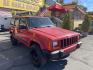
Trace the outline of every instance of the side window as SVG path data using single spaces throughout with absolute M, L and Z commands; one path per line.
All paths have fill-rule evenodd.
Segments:
M 15 25 L 18 29 L 19 27 L 19 19 L 15 19 L 15 22 L 14 20 L 15 24 L 14 22 Z
M 26 29 L 27 27 L 27 19 L 25 18 L 21 18 L 20 20 L 19 29 Z

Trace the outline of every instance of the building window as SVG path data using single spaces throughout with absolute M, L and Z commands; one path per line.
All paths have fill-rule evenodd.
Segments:
M 7 20 L 7 18 L 4 18 L 4 20 Z

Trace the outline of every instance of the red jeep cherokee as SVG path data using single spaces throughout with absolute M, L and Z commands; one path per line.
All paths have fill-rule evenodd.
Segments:
M 10 29 L 11 36 L 10 36 L 12 44 L 13 45 L 17 45 L 18 43 L 19 42 L 30 48 L 31 50 L 30 55 L 31 53 L 31 58 L 33 65 L 36 65 L 34 66 L 39 67 L 43 65 L 49 60 L 61 59 L 65 58 L 73 51 L 80 47 L 81 44 L 80 39 L 80 34 L 75 32 L 70 31 L 65 29 L 59 28 L 55 26 L 54 25 L 51 20 L 47 17 L 39 17 L 23 16 L 19 16 L 21 17 L 16 17 L 12 19 L 12 25 Z

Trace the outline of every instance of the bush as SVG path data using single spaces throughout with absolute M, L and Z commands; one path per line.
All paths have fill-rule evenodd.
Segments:
M 64 16 L 63 21 L 63 25 L 61 26 L 65 29 L 72 30 L 73 28 L 73 24 L 71 19 L 71 15 L 68 13 Z
M 83 22 L 81 26 L 81 30 L 84 32 L 88 32 L 90 27 L 91 21 L 90 16 L 89 18 L 88 14 L 86 14 Z

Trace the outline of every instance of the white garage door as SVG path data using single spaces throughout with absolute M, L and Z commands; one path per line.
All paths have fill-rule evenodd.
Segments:
M 8 29 L 10 25 L 10 22 L 12 15 L 10 11 L 5 9 L 0 9 L 0 28 L 2 24 L 3 25 L 4 25 L 5 28 Z

